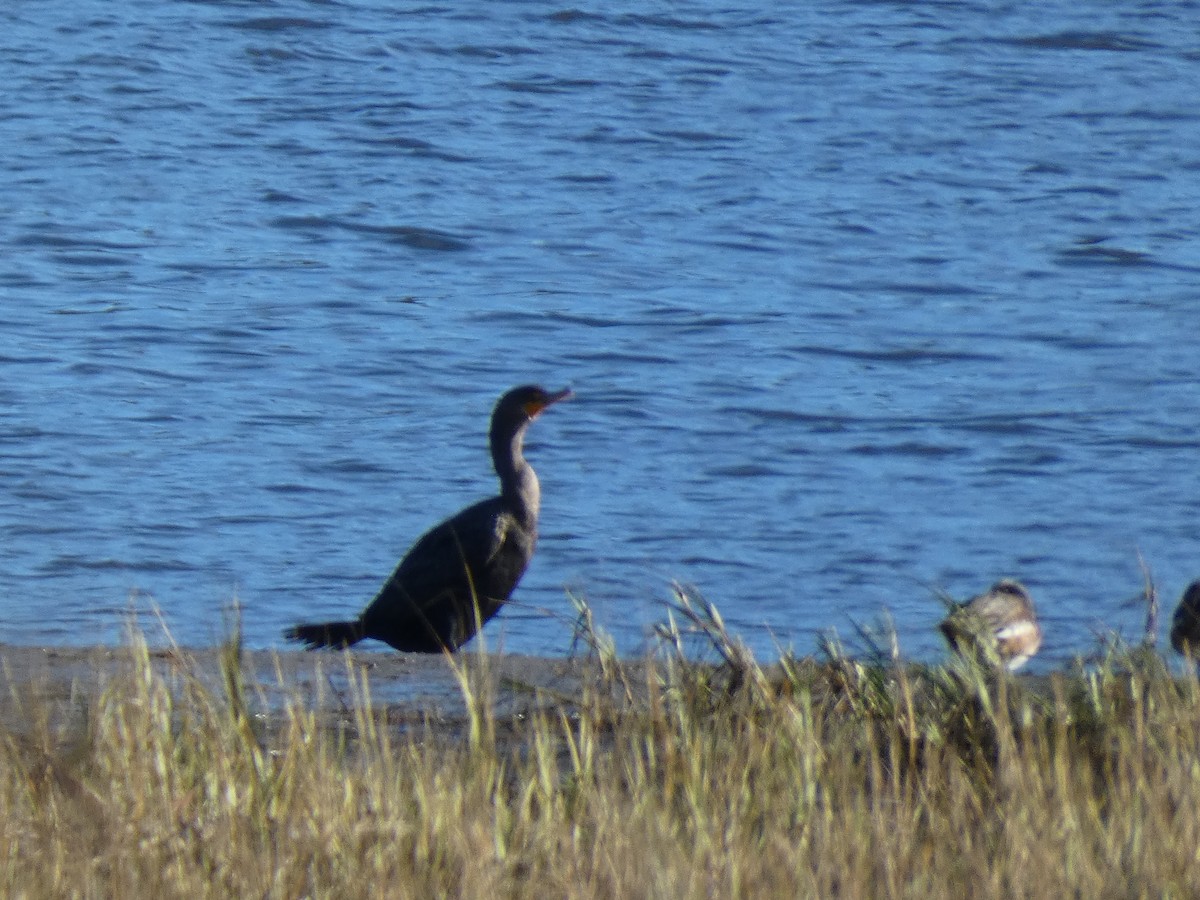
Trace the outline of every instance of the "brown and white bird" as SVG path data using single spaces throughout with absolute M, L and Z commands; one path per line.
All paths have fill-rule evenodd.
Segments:
M 1187 587 L 1174 614 L 1170 635 L 1170 641 L 1174 649 L 1181 654 L 1195 658 L 1200 658 L 1200 580 L 1196 580 Z
M 311 649 L 326 647 L 344 648 L 370 637 L 402 651 L 428 653 L 453 651 L 471 639 L 483 625 L 497 613 L 513 592 L 535 552 L 541 492 L 536 474 L 523 455 L 523 441 L 528 426 L 546 408 L 573 395 L 569 388 L 554 393 L 532 385 L 511 389 L 498 400 L 491 419 L 490 446 L 494 467 L 500 482 L 500 495 L 476 503 L 431 529 L 415 543 L 360 616 L 355 619 L 298 625 L 286 631 L 286 638 L 304 643 Z
M 1015 579 L 1004 579 L 995 583 L 985 592 L 954 608 L 939 627 L 951 647 L 957 652 L 967 654 L 973 653 L 1013 671 L 1025 664 L 1039 650 L 1042 640 L 1042 631 L 1037 619 L 1035 607 L 1027 589 Z

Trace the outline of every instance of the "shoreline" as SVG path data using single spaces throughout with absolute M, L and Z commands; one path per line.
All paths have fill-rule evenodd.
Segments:
M 438 721 L 452 726 L 466 715 L 462 684 L 455 668 L 483 678 L 494 693 L 496 713 L 517 715 L 534 705 L 568 705 L 600 668 L 594 659 L 495 655 L 467 651 L 454 656 L 346 651 L 322 652 L 299 650 L 242 650 L 239 666 L 256 712 L 268 718 L 295 702 L 323 714 L 351 713 L 363 698 L 362 684 L 368 684 L 370 704 L 388 709 L 389 717 L 415 722 Z M 133 644 L 113 646 L 47 647 L 0 644 L 0 727 L 18 730 L 28 724 L 25 706 L 31 703 L 50 704 L 64 711 L 93 704 L 113 682 L 136 671 L 142 652 L 155 675 L 174 685 L 192 678 L 216 697 L 225 694 L 222 670 L 223 648 L 144 648 Z

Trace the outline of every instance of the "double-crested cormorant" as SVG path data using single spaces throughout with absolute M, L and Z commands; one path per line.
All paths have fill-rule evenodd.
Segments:
M 490 449 L 502 490 L 499 495 L 472 505 L 430 530 L 416 542 L 357 620 L 298 625 L 285 632 L 287 638 L 304 642 L 309 648 L 348 647 L 367 637 L 380 640 L 401 651 L 431 653 L 455 650 L 472 638 L 508 599 L 524 573 L 535 551 L 540 500 L 539 480 L 521 452 L 527 426 L 547 407 L 572 395 L 569 389 L 552 393 L 535 386 L 521 386 L 509 391 L 498 400 L 491 418 Z
M 989 658 L 1013 671 L 1025 664 L 1040 648 L 1042 636 L 1033 602 L 1026 588 L 1015 579 L 1002 579 L 982 594 L 955 608 L 939 626 L 950 645 L 955 651 L 982 653 L 984 660 Z
M 1171 644 L 1178 653 L 1195 658 L 1200 658 L 1200 580 L 1196 580 L 1187 587 L 1174 614 L 1170 635 Z

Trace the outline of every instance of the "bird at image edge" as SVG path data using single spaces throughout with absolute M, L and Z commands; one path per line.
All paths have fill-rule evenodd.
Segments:
M 499 495 L 472 505 L 428 531 L 412 547 L 362 614 L 354 620 L 298 625 L 284 632 L 288 639 L 304 642 L 309 649 L 350 646 L 365 638 L 380 640 L 401 651 L 429 653 L 452 651 L 469 641 L 509 598 L 527 568 L 536 547 L 541 488 L 536 474 L 523 455 L 523 440 L 529 424 L 546 408 L 573 395 L 569 388 L 554 393 L 535 386 L 521 386 L 508 391 L 497 402 L 490 422 L 490 450 L 501 490 Z
M 1200 580 L 1196 580 L 1187 587 L 1175 612 L 1170 631 L 1170 641 L 1176 651 L 1186 656 L 1194 658 L 1200 657 Z

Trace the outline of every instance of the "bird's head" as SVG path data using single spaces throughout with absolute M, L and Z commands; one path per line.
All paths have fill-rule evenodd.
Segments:
M 509 390 L 498 402 L 496 409 L 497 416 L 503 411 L 504 418 L 520 416 L 528 420 L 536 418 L 541 412 L 554 403 L 570 398 L 574 394 L 568 387 L 556 392 L 550 392 L 538 386 L 526 385 Z

